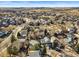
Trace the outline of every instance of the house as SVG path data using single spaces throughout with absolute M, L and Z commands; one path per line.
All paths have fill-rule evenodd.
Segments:
M 18 33 L 20 38 L 26 38 L 27 34 L 27 30 L 22 30 Z
M 65 46 L 57 40 L 54 40 L 53 45 L 53 49 L 54 49 L 59 52 L 61 52 L 63 48 L 64 50 Z
M 3 37 L 5 33 L 5 32 L 0 31 L 0 37 Z
M 54 33 L 54 36 L 58 38 L 62 38 L 60 37 L 65 38 L 66 37 L 65 33 L 62 31 Z
M 77 29 L 76 27 L 73 27 L 68 29 L 69 33 L 76 33 Z
M 45 38 L 41 39 L 41 43 L 47 44 L 45 43 L 50 43 L 50 39 L 47 37 L 43 37 Z
M 78 38 L 73 34 L 69 34 L 71 33 L 67 34 L 67 38 L 65 40 L 68 44 L 69 42 L 69 46 L 75 46 L 78 42 Z
M 16 25 L 16 21 L 12 19 L 10 19 L 9 22 L 10 25 Z
M 74 36 L 72 34 L 68 33 L 67 36 L 66 42 L 69 42 L 67 43 L 71 42 Z
M 2 27 L 8 27 L 9 26 L 8 22 L 4 21 L 2 22 L 1 23 Z
M 9 35 L 11 32 L 7 31 L 5 31 L 1 30 L 0 33 L 0 38 L 2 38 Z
M 48 47 L 50 50 L 52 48 L 52 44 L 51 39 L 47 38 L 49 37 L 43 37 L 45 38 L 41 39 L 40 43 L 41 41 L 41 44 L 45 44 L 47 48 Z

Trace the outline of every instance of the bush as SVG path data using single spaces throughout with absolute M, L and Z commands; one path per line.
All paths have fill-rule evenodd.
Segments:
M 18 53 L 18 49 L 15 47 L 13 47 L 13 51 L 12 51 L 14 55 L 17 55 Z
M 16 39 L 14 35 L 12 35 L 11 39 L 11 43 L 14 43 L 12 42 L 16 41 Z
M 37 44 L 33 47 L 35 47 L 35 50 L 39 50 L 40 49 L 40 45 L 38 44 Z
M 9 48 L 7 49 L 9 54 L 17 55 L 18 53 L 18 49 L 15 47 L 9 46 L 11 47 L 7 47 Z
M 12 54 L 12 46 L 11 46 L 7 48 L 9 54 Z
M 33 48 L 30 49 L 35 50 L 39 50 L 40 49 L 40 45 L 38 44 L 35 45 L 31 47 Z
M 79 44 L 77 44 L 77 47 L 75 49 L 78 54 L 79 54 Z

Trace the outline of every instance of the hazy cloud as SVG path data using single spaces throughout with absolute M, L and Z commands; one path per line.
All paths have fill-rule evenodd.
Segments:
M 79 7 L 79 1 L 0 1 L 0 7 Z

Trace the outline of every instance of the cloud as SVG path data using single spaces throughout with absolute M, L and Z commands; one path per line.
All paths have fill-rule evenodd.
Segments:
M 0 7 L 79 7 L 79 1 L 0 1 Z

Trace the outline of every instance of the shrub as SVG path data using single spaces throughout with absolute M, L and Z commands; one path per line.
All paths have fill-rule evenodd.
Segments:
M 9 46 L 11 47 L 7 47 L 9 48 L 7 49 L 9 54 L 17 55 L 18 53 L 18 49 L 15 47 Z
M 35 50 L 39 50 L 40 49 L 40 45 L 38 44 L 37 44 L 34 46 Z
M 11 43 L 14 43 L 12 42 L 16 41 L 16 39 L 14 35 L 12 35 L 11 39 Z
M 77 44 L 77 47 L 75 49 L 78 54 L 79 54 L 79 44 Z
M 35 44 L 37 45 L 32 46 L 31 50 L 39 50 L 40 49 L 40 45 L 39 44 Z

